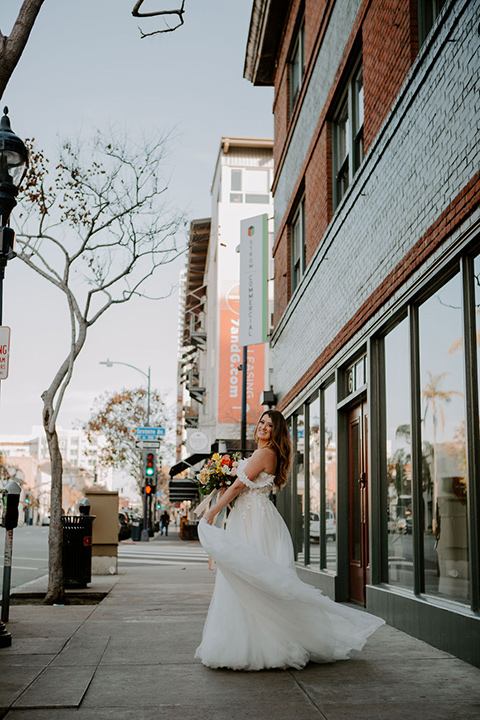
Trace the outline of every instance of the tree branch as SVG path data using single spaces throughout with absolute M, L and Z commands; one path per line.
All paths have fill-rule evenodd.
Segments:
M 183 25 L 184 21 L 183 17 L 184 13 L 185 0 L 182 0 L 181 7 L 175 10 L 166 10 L 150 12 L 139 12 L 140 8 L 143 4 L 144 0 L 137 0 L 131 14 L 135 17 L 147 17 L 176 15 L 178 19 L 178 24 L 170 28 L 165 21 L 167 26 L 164 30 L 159 30 L 148 33 L 144 33 L 140 27 L 139 29 L 142 39 L 156 34 L 160 34 L 174 31 Z
M 23 52 L 36 19 L 44 0 L 24 0 L 11 33 L 9 37 L 0 36 L 0 98 L 2 97 L 9 80 Z

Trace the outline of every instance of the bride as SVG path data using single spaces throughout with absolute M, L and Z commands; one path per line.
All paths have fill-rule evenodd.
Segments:
M 270 492 L 277 493 L 286 483 L 291 457 L 291 446 L 288 428 L 283 415 L 275 410 L 267 410 L 260 418 L 255 433 L 257 449 L 250 458 L 238 462 L 237 478 L 213 507 L 206 512 L 198 527 L 200 543 L 218 567 L 215 586 L 203 632 L 202 641 L 195 654 L 207 666 L 214 668 L 224 667 L 239 670 L 259 670 L 269 668 L 303 668 L 308 661 L 322 663 L 346 659 L 352 649 L 361 650 L 368 638 L 384 621 L 367 613 L 335 603 L 316 589 L 300 580 L 295 571 L 293 547 L 287 526 L 271 501 Z M 236 498 L 235 505 L 229 516 L 225 530 L 214 525 L 217 514 Z

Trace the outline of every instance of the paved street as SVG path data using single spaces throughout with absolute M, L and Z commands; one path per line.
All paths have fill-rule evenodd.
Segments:
M 366 720 L 475 720 L 480 714 L 480 670 L 390 627 L 382 627 L 369 641 L 363 653 L 353 653 L 352 660 L 329 665 L 309 665 L 304 671 L 282 670 L 249 673 L 207 669 L 193 657 L 200 638 L 214 580 L 198 543 L 183 542 L 173 537 L 158 537 L 148 543 L 120 544 L 120 575 L 94 578 L 90 590 L 110 590 L 107 598 L 97 605 L 71 605 L 63 607 L 45 607 L 41 605 L 12 605 L 9 628 L 13 636 L 13 647 L 0 650 L 0 719 L 5 720 L 156 720 L 179 720 L 188 717 L 203 720 Z
M 184 542 L 179 540 L 179 534 L 178 529 L 172 526 L 168 537 L 158 535 L 147 543 L 140 543 L 129 540 L 120 542 L 118 555 L 120 569 L 127 568 L 133 566 L 152 565 L 173 566 L 198 565 L 203 566 L 208 562 L 208 558 L 198 541 L 192 541 Z
M 23 525 L 14 530 L 12 574 L 11 587 L 13 589 L 45 575 L 48 571 L 48 527 Z M 5 539 L 5 531 L 2 527 L 0 531 L 0 578 L 3 578 L 4 547 Z M 0 596 L 2 588 L 0 579 Z

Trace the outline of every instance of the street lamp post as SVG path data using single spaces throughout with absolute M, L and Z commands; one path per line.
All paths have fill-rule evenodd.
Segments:
M 14 249 L 15 233 L 9 226 L 9 221 L 11 212 L 15 206 L 20 185 L 27 171 L 29 156 L 28 150 L 22 140 L 11 130 L 8 108 L 4 107 L 4 116 L 0 119 L 0 326 L 3 320 L 3 281 L 7 262 L 15 257 Z
M 118 361 L 111 361 L 108 357 L 106 361 L 100 361 L 99 365 L 100 364 L 104 364 L 108 367 L 112 367 L 114 365 L 123 365 L 131 368 L 140 372 L 143 376 L 147 378 L 147 426 L 149 426 L 150 420 L 150 374 L 151 370 L 149 366 L 148 370 L 148 374 L 139 368 L 130 364 Z
M 5 107 L 3 116 L 0 121 L 0 327 L 3 322 L 3 281 L 7 262 L 15 257 L 14 247 L 15 239 L 15 232 L 8 226 L 11 212 L 15 206 L 19 188 L 28 168 L 29 153 L 24 143 L 11 129 L 7 106 Z M 6 630 L 4 622 L 8 622 L 8 609 L 9 605 L 11 558 L 13 539 L 13 529 L 8 529 L 6 533 L 2 614 L 2 620 L 0 624 L 0 646 L 11 644 L 11 636 Z M 7 567 L 7 557 L 10 557 L 10 567 Z
M 100 364 L 106 365 L 107 367 L 111 367 L 114 365 L 121 365 L 129 367 L 141 373 L 145 377 L 147 378 L 147 425 L 149 428 L 150 422 L 150 366 L 148 369 L 148 374 L 139 368 L 130 364 L 119 361 L 111 361 L 108 357 L 106 361 L 100 361 Z M 144 510 L 143 529 L 141 535 L 141 541 L 149 541 L 149 509 L 148 505 L 150 497 L 144 494 Z

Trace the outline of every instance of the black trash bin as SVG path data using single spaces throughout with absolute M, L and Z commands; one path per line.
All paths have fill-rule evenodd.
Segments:
M 63 561 L 64 583 L 66 587 L 86 587 L 87 583 L 91 582 L 92 533 L 92 526 L 95 516 L 80 515 L 82 516 L 62 516 L 63 538 Z
M 198 523 L 190 523 L 188 529 L 188 540 L 194 541 L 199 539 L 198 534 Z
M 133 520 L 132 524 L 131 537 L 133 541 L 141 541 L 141 534 L 143 526 L 143 522 L 140 520 Z

